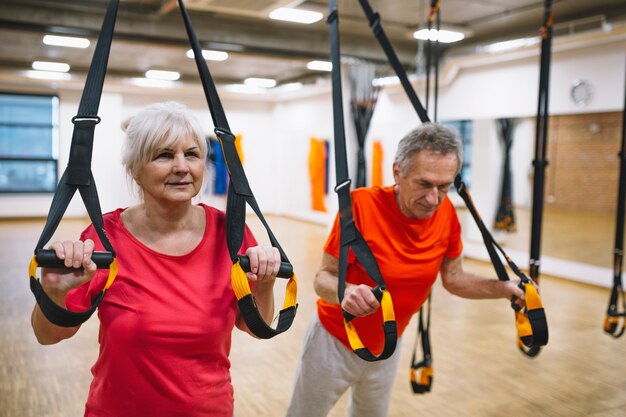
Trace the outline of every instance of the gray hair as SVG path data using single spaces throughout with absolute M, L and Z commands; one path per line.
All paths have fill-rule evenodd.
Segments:
M 451 128 L 437 123 L 432 123 L 428 122 L 421 125 L 404 136 L 399 142 L 394 161 L 396 162 L 402 176 L 406 175 L 408 171 L 412 157 L 421 151 L 426 150 L 439 153 L 445 155 L 452 153 L 457 157 L 458 163 L 457 175 L 462 165 L 462 144 L 458 137 L 457 133 Z
M 144 108 L 141 112 L 122 123 L 122 129 L 126 134 L 126 139 L 122 153 L 122 162 L 129 177 L 134 178 L 141 168 L 154 158 L 158 148 L 169 147 L 186 137 L 193 137 L 200 151 L 200 158 L 206 158 L 208 149 L 203 130 L 199 122 L 190 112 L 187 107 L 177 102 L 171 101 L 152 104 Z

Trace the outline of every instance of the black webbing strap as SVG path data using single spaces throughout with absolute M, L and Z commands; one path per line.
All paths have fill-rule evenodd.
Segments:
M 362 359 L 368 361 L 376 361 L 386 359 L 392 355 L 395 350 L 397 339 L 397 330 L 391 297 L 386 288 L 385 283 L 375 258 L 365 240 L 354 223 L 350 190 L 351 182 L 348 171 L 342 99 L 341 78 L 340 46 L 338 20 L 338 13 L 335 0 L 329 0 L 329 14 L 327 21 L 330 27 L 330 56 L 332 63 L 332 87 L 336 177 L 337 185 L 334 189 L 338 196 L 340 224 L 340 246 L 338 280 L 338 296 L 340 305 L 344 296 L 346 279 L 348 255 L 350 248 L 368 275 L 377 285 L 372 291 L 381 304 L 383 315 L 384 346 L 382 352 L 377 356 L 362 344 L 354 326 L 351 321 L 355 317 L 344 311 L 344 325 L 353 351 Z
M 441 24 L 441 17 L 440 0 L 431 0 L 431 4 L 429 12 L 427 27 L 428 31 L 428 36 L 426 52 L 426 84 L 425 99 L 426 109 L 429 110 L 430 104 L 429 98 L 430 92 L 431 61 L 433 57 L 432 42 L 430 39 L 430 34 L 434 22 L 437 33 L 439 33 Z M 434 62 L 434 86 L 433 90 L 434 95 L 433 106 L 433 121 L 437 122 L 439 75 L 439 69 L 441 50 L 439 35 L 435 41 Z
M 520 277 L 520 287 L 526 292 L 527 306 L 523 311 L 519 311 L 513 299 L 510 306 L 515 310 L 516 320 L 516 326 L 518 330 L 518 344 L 522 352 L 529 356 L 534 356 L 538 354 L 541 346 L 547 344 L 548 338 L 548 329 L 544 311 L 541 302 L 531 280 L 526 277 L 516 266 L 497 243 L 481 219 L 459 174 L 455 178 L 455 188 L 465 203 L 481 232 L 486 249 L 499 279 L 505 281 L 509 279 L 506 269 L 496 251 L 497 248 L 506 259 L 514 273 Z M 379 43 L 383 49 L 401 84 L 422 123 L 430 122 L 428 115 L 421 103 L 409 81 L 407 75 L 383 29 L 379 13 L 375 13 L 367 0 L 358 0 Z M 532 302 L 528 303 L 528 297 L 533 298 Z M 529 308 L 530 303 L 534 308 Z M 530 350 L 524 350 L 526 346 Z
M 411 362 L 410 377 L 411 385 L 412 389 L 415 394 L 423 394 L 431 391 L 433 380 L 433 366 L 429 332 L 430 327 L 431 307 L 431 302 L 432 292 L 428 298 L 426 312 L 425 314 L 425 306 L 421 307 L 418 318 L 418 326 L 417 335 L 415 340 Z M 421 361 L 417 361 L 418 342 L 420 344 L 423 356 Z M 427 318 L 422 317 L 427 313 Z M 419 377 L 417 374 L 419 371 Z
M 604 324 L 604 331 L 613 337 L 617 338 L 623 335 L 625 330 L 626 310 L 626 295 L 622 283 L 622 275 L 624 244 L 624 219 L 626 207 L 626 85 L 625 87 L 624 109 L 622 121 L 622 136 L 621 147 L 619 155 L 620 159 L 620 164 L 616 221 L 614 254 L 613 271 L 613 285 L 611 290 L 608 308 Z
M 538 103 L 538 107 L 536 119 L 535 144 L 535 151 L 533 163 L 534 170 L 533 187 L 531 228 L 530 246 L 529 275 L 534 281 L 538 282 L 540 273 L 541 239 L 544 201 L 545 177 L 545 170 L 548 163 L 546 158 L 548 137 L 548 123 L 549 119 L 548 106 L 549 81 L 551 57 L 552 29 L 553 20 L 552 11 L 552 0 L 545 0 L 543 21 L 539 33 L 542 39 L 541 46 L 540 69 Z
M 415 394 L 422 394 L 430 392 L 434 375 L 433 372 L 432 357 L 430 343 L 430 317 L 432 292 L 428 295 L 427 319 L 424 321 L 425 309 L 423 305 L 419 312 L 417 334 L 414 345 L 410 371 L 410 380 L 412 389 Z M 440 0 L 431 0 L 427 23 L 428 36 L 426 52 L 426 81 L 425 96 L 426 110 L 428 113 L 429 108 L 431 65 L 431 61 L 433 57 L 432 44 L 430 35 L 434 21 L 437 32 L 439 32 L 441 20 Z M 433 120 L 437 122 L 439 68 L 440 54 L 440 43 L 438 37 L 436 43 L 434 57 L 435 65 L 434 63 L 435 78 L 433 108 Z M 423 356 L 421 361 L 417 361 L 418 342 L 420 344 Z
M 74 127 L 68 164 L 56 188 L 45 226 L 37 244 L 29 267 L 30 287 L 45 317 L 58 326 L 73 327 L 86 321 L 93 313 L 102 300 L 105 293 L 112 283 L 117 272 L 114 250 L 105 233 L 101 210 L 94 180 L 91 170 L 91 165 L 95 125 L 99 123 L 98 111 L 115 23 L 119 0 L 110 0 L 88 73 L 77 114 L 72 120 Z M 81 312 L 73 312 L 59 306 L 48 297 L 36 275 L 37 267 L 63 268 L 63 262 L 57 258 L 52 250 L 43 250 L 44 246 L 53 236 L 73 196 L 78 189 L 96 232 L 107 252 L 95 252 L 93 258 L 99 268 L 109 269 L 109 279 L 99 295 L 93 299 L 90 308 Z
M 275 336 L 287 330 L 293 322 L 297 308 L 296 299 L 297 289 L 296 276 L 288 259 L 263 216 L 251 190 L 235 146 L 235 136 L 231 131 L 214 82 L 206 62 L 203 57 L 201 48 L 183 1 L 179 0 L 179 5 L 200 77 L 215 129 L 216 136 L 220 142 L 230 179 L 228 190 L 226 213 L 226 236 L 229 253 L 233 262 L 232 276 L 233 288 L 238 301 L 239 310 L 250 331 L 260 338 L 267 339 Z M 267 324 L 259 312 L 249 286 L 244 270 L 249 263 L 246 256 L 237 255 L 244 239 L 246 203 L 251 207 L 266 229 L 271 245 L 279 250 L 281 258 L 281 265 L 278 277 L 289 278 L 283 308 L 279 313 L 277 326 L 275 330 Z
M 457 177 L 455 181 L 455 186 L 459 195 L 465 203 L 481 233 L 484 243 L 497 276 L 500 281 L 509 281 L 508 273 L 497 252 L 501 253 L 514 274 L 520 278 L 519 286 L 525 293 L 526 306 L 523 312 L 515 302 L 515 298 L 511 300 L 511 306 L 515 312 L 516 326 L 518 333 L 518 346 L 521 352 L 530 357 L 538 355 L 542 346 L 546 345 L 548 341 L 548 327 L 545 313 L 541 300 L 533 283 L 518 267 L 495 240 L 487 228 L 479 214 L 463 182 Z

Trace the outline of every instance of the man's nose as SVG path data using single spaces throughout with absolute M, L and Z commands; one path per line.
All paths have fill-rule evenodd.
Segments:
M 438 204 L 439 200 L 439 190 L 435 187 L 430 187 L 425 197 L 428 204 L 433 206 Z

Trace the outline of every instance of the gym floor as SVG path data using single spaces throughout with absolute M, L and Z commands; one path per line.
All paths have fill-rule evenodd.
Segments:
M 423 415 L 433 417 L 537 417 L 622 417 L 626 415 L 626 337 L 616 340 L 604 334 L 602 328 L 609 293 L 607 289 L 542 275 L 541 290 L 550 328 L 550 341 L 537 358 L 527 359 L 517 349 L 512 311 L 505 300 L 471 301 L 451 296 L 437 282 L 433 291 L 431 339 L 433 347 L 434 380 L 432 393 L 414 396 L 409 384 L 409 369 L 416 328 L 413 322 L 402 339 L 402 358 L 393 393 L 389 416 Z M 28 286 L 27 265 L 43 225 L 42 220 L 0 220 L 0 283 L 0 417 L 51 417 L 82 416 L 91 376 L 89 370 L 97 355 L 98 320 L 95 316 L 87 322 L 75 337 L 53 346 L 39 346 L 30 329 L 30 314 L 34 301 Z M 231 357 L 233 382 L 235 389 L 235 416 L 240 417 L 264 416 L 281 417 L 286 408 L 303 337 L 316 302 L 311 282 L 318 265 L 327 230 L 325 226 L 271 216 L 268 221 L 295 266 L 299 281 L 298 316 L 289 332 L 270 340 L 256 340 L 241 332 L 234 331 Z M 86 224 L 86 220 L 63 220 L 57 238 L 74 238 Z M 487 276 L 494 276 L 490 265 L 466 258 L 465 269 Z M 334 417 L 345 416 L 347 396 L 344 396 L 329 416 Z M 583 255 L 595 257 L 593 245 L 579 243 L 578 262 Z M 258 221 L 252 217 L 248 222 L 258 238 L 264 236 Z M 597 238 L 606 243 L 609 258 L 614 234 L 609 233 L 610 238 Z M 277 304 L 282 303 L 283 288 L 280 283 L 276 289 Z M 544 234 L 545 248 L 561 245 L 552 243 L 550 234 Z M 587 227 L 588 234 L 605 226 Z

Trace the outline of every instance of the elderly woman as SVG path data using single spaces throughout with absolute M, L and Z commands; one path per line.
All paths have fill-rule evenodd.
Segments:
M 150 105 L 124 124 L 126 135 L 123 163 L 128 174 L 138 186 L 142 200 L 141 204 L 104 214 L 105 231 L 116 251 L 119 271 L 115 282 L 98 308 L 100 322 L 99 355 L 92 369 L 93 376 L 84 416 L 168 416 L 233 416 L 233 388 L 231 384 L 229 354 L 233 327 L 248 331 L 237 309 L 230 281 L 231 262 L 225 241 L 225 214 L 213 207 L 191 203 L 202 187 L 207 147 L 200 125 L 183 105 L 173 102 Z M 94 229 L 91 225 L 74 241 L 54 242 L 51 247 L 69 270 L 42 269 L 42 284 L 47 294 L 58 304 L 71 310 L 85 310 L 103 287 L 108 273 L 97 269 L 91 257 L 94 250 L 104 250 Z M 273 285 L 280 266 L 280 256 L 276 248 L 259 246 L 247 228 L 240 252 L 249 256 L 252 272 L 247 274 L 260 312 L 269 322 L 274 310 Z M 32 326 L 39 343 L 53 344 L 73 336 L 80 327 L 59 327 L 48 321 L 36 304 L 32 316 Z

